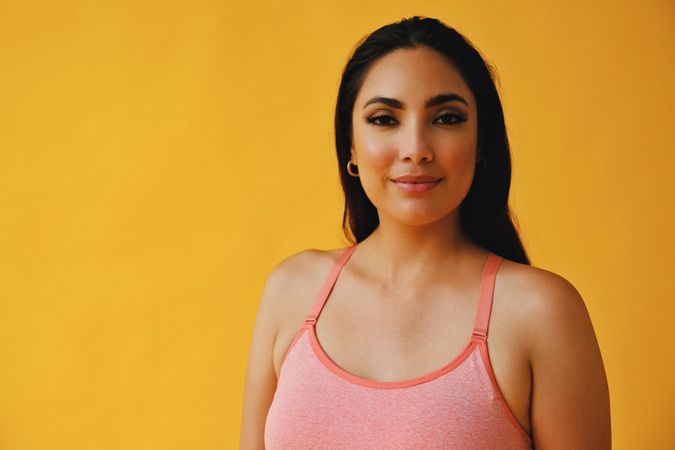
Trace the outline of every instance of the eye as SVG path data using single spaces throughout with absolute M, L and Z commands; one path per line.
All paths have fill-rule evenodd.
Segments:
M 392 120 L 394 118 L 388 115 L 380 115 L 378 116 L 371 116 L 366 119 L 368 123 L 373 124 L 380 126 L 386 126 L 391 125 L 391 123 L 387 123 L 388 120 Z M 386 122 L 384 123 L 380 122 L 376 122 L 379 120 L 383 120 Z
M 451 113 L 447 113 L 440 116 L 439 115 L 439 119 L 444 118 L 447 120 L 442 122 L 445 124 L 454 124 L 463 122 L 467 120 L 465 116 L 458 114 Z
M 395 120 L 392 116 L 384 114 L 386 115 L 370 116 L 366 120 L 369 124 L 373 124 L 379 126 L 390 126 L 395 124 Z M 448 125 L 460 123 L 466 121 L 467 119 L 464 115 L 453 113 L 447 113 L 440 116 L 438 120 L 441 120 L 441 124 Z

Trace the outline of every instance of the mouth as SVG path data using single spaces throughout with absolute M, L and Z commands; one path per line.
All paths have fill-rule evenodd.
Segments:
M 444 179 L 443 178 L 439 179 L 426 181 L 398 181 L 394 179 L 391 180 L 392 182 L 405 192 L 414 193 L 426 192 L 434 187 L 440 183 Z

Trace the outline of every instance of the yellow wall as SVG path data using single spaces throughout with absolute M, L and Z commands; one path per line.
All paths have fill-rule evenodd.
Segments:
M 0 2 L 0 449 L 229 449 L 237 446 L 248 343 L 262 284 L 269 269 L 281 259 L 304 248 L 332 248 L 345 244 L 340 232 L 341 204 L 332 138 L 332 115 L 340 71 L 356 41 L 379 26 L 415 14 L 437 17 L 466 34 L 498 67 L 513 150 L 514 174 L 511 200 L 534 264 L 565 275 L 585 297 L 603 353 L 610 384 L 615 449 L 675 449 L 674 327 L 675 212 L 673 206 L 675 149 L 673 136 L 675 11 L 672 1 L 487 1 L 465 2 L 431 1 L 376 1 L 232 3 L 217 1 L 6 1 Z

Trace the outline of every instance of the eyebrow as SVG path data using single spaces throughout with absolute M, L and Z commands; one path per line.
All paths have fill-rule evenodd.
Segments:
M 431 97 L 424 103 L 427 108 L 443 104 L 447 102 L 456 101 L 463 103 L 467 106 L 469 106 L 467 101 L 462 97 L 455 93 L 444 93 Z M 376 96 L 367 101 L 364 105 L 364 109 L 369 105 L 375 103 L 382 103 L 398 109 L 404 109 L 404 103 L 397 99 L 379 96 Z

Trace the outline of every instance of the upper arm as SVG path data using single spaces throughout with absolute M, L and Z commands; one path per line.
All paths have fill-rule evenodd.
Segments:
M 276 390 L 277 378 L 273 361 L 274 346 L 283 316 L 283 308 L 287 306 L 286 300 L 294 285 L 298 283 L 298 274 L 302 274 L 303 270 L 312 251 L 307 249 L 284 260 L 271 270 L 264 284 L 252 332 L 245 380 L 240 441 L 240 449 L 264 449 L 264 429 L 266 418 Z
M 279 326 L 279 320 L 275 305 L 279 303 L 276 298 L 282 290 L 286 276 L 283 263 L 274 267 L 269 274 L 263 288 L 252 332 L 245 381 L 240 442 L 240 449 L 264 449 L 264 427 L 267 414 L 275 392 L 277 380 L 273 365 L 273 348 Z
M 530 347 L 529 352 L 533 376 L 531 412 L 532 431 L 535 448 L 544 450 L 557 449 L 602 450 L 611 448 L 610 408 L 608 387 L 600 350 L 586 306 L 578 291 L 566 279 L 547 271 L 544 285 L 539 291 L 539 298 L 533 301 L 530 309 L 528 330 Z

